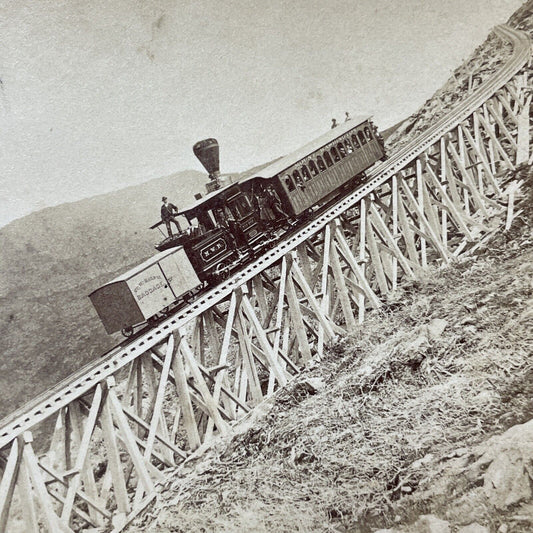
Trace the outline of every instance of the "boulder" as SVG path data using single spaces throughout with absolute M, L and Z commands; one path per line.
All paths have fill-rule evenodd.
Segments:
M 521 501 L 528 501 L 532 496 L 528 472 L 526 471 L 525 459 L 519 449 L 508 449 L 503 451 L 501 455 L 495 458 L 489 466 L 484 476 L 484 491 L 491 503 L 498 509 L 502 510 Z
M 323 379 L 319 377 L 309 377 L 304 381 L 305 385 L 309 391 L 310 394 L 314 394 L 323 390 L 324 390 L 326 385 Z
M 485 526 L 483 526 L 477 523 L 474 523 L 458 528 L 456 533 L 490 533 L 490 529 Z
M 409 352 L 416 352 L 425 351 L 429 347 L 429 343 L 427 335 L 419 335 L 413 340 L 407 343 L 404 349 Z
M 439 339 L 444 331 L 448 324 L 446 320 L 442 319 L 434 319 L 427 325 L 428 336 L 430 340 L 435 340 Z
M 411 464 L 411 468 L 415 469 L 419 469 L 420 468 L 424 465 L 430 463 L 435 460 L 434 459 L 434 455 L 430 453 L 428 453 L 423 457 L 415 461 Z
M 450 525 L 447 521 L 440 519 L 434 515 L 421 515 L 417 521 L 407 530 L 410 533 L 451 533 Z
M 533 420 L 526 423 L 514 426 L 501 435 L 492 438 L 482 445 L 478 451 L 480 457 L 472 467 L 474 471 L 481 472 L 487 467 L 483 475 L 483 489 L 488 499 L 497 509 L 502 510 L 521 501 L 529 501 L 533 496 L 530 483 L 530 475 L 533 471 Z

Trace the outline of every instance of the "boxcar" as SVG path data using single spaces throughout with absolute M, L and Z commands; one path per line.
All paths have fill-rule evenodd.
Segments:
M 124 334 L 132 331 L 133 327 L 144 323 L 159 313 L 165 308 L 176 303 L 202 285 L 183 248 L 179 247 L 161 252 L 134 268 L 114 279 L 91 293 L 89 297 L 99 316 L 108 334 L 123 330 Z

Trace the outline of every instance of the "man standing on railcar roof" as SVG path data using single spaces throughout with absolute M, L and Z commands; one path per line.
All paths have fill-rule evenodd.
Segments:
M 352 120 L 351 119 L 349 112 L 345 112 L 345 122 L 350 121 L 348 120 Z
M 171 221 L 175 224 L 177 228 L 179 233 L 182 233 L 179 223 L 175 217 L 178 215 L 178 208 L 173 204 L 169 202 L 167 197 L 163 196 L 162 199 L 163 204 L 161 207 L 161 219 L 166 225 L 169 237 L 172 237 L 173 235 L 171 227 Z
M 332 119 L 331 129 L 335 128 L 338 125 L 336 120 L 337 119 L 333 118 Z

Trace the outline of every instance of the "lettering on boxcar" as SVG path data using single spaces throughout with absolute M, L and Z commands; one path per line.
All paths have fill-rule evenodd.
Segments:
M 151 287 L 150 287 L 143 292 L 135 295 L 136 297 L 139 301 L 141 300 L 150 294 L 164 287 L 166 282 L 162 281 L 156 284 Z
M 156 280 L 158 280 L 161 278 L 158 276 L 153 275 L 143 279 L 135 286 L 134 290 L 135 294 L 137 292 L 146 284 Z

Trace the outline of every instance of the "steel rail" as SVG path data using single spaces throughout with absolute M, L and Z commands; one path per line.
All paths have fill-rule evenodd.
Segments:
M 52 388 L 47 390 L 0 421 L 0 449 L 27 430 L 49 417 L 72 401 L 84 395 L 96 385 L 165 339 L 172 332 L 230 295 L 232 291 L 277 262 L 286 254 L 308 239 L 379 186 L 385 182 L 449 131 L 466 119 L 485 101 L 508 82 L 524 65 L 530 58 L 531 41 L 526 33 L 504 26 L 497 26 L 494 31 L 500 36 L 513 44 L 512 57 L 497 73 L 435 124 L 393 155 L 385 162 L 372 170 L 366 183 L 295 234 L 280 243 L 276 247 L 220 285 L 210 290 L 193 303 L 181 310 L 127 345 L 114 348 L 102 357 L 85 365 Z

